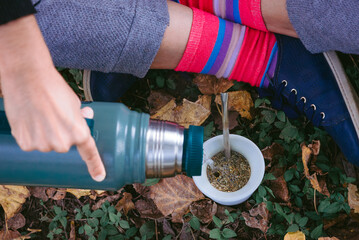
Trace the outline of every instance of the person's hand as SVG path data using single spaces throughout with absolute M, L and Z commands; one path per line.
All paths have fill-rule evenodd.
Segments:
M 28 16 L 0 26 L 0 78 L 6 113 L 13 135 L 21 149 L 27 151 L 38 150 L 44 152 L 50 151 L 67 152 L 72 145 L 76 145 L 79 153 L 87 165 L 90 174 L 95 181 L 102 181 L 106 176 L 105 170 L 94 141 L 84 118 L 93 116 L 92 109 L 86 108 L 81 111 L 81 103 L 75 94 L 54 67 L 49 53 L 33 16 Z

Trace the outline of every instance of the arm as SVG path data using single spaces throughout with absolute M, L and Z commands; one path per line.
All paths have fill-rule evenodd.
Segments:
M 53 65 L 51 57 L 33 15 L 29 15 L 9 22 L 0 26 L 0 71 L 2 91 L 4 98 L 5 109 L 13 134 L 19 145 L 24 151 L 39 150 L 45 152 L 54 150 L 58 152 L 66 152 L 72 145 L 76 145 L 81 156 L 87 164 L 91 176 L 98 181 L 102 181 L 105 176 L 105 170 L 94 141 L 84 119 L 82 114 L 92 115 L 91 109 L 85 108 L 81 114 L 80 101 L 58 72 Z

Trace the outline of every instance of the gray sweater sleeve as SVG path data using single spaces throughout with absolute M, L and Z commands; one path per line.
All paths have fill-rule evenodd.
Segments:
M 346 53 L 359 54 L 359 4 L 358 0 L 287 0 L 287 7 L 289 18 L 299 37 L 307 49 L 313 53 L 335 50 Z

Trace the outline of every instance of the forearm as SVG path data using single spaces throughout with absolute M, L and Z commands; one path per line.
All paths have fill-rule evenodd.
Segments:
M 32 69 L 32 70 L 52 66 L 51 57 L 38 27 L 34 16 L 30 15 L 10 22 L 6 24 L 0 25 L 0 74 L 3 75 L 26 74 L 26 71 Z M 2 78 L 2 81 L 6 81 L 6 78 Z

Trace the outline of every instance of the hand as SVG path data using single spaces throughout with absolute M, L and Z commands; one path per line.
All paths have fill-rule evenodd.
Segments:
M 93 112 L 88 108 L 81 110 L 81 103 L 75 94 L 54 67 L 49 53 L 33 16 L 28 16 L 0 26 L 0 67 L 2 92 L 4 97 L 5 111 L 14 136 L 21 149 L 27 151 L 38 150 L 44 152 L 52 151 L 67 152 L 72 145 L 76 145 L 80 155 L 87 165 L 90 174 L 95 181 L 102 181 L 106 176 L 105 170 L 94 141 L 82 114 L 93 116 Z

